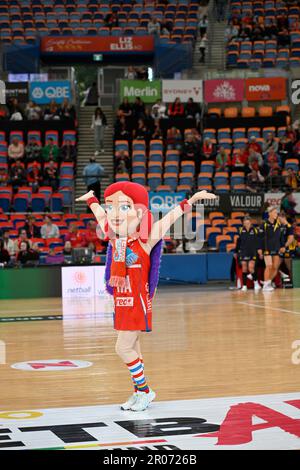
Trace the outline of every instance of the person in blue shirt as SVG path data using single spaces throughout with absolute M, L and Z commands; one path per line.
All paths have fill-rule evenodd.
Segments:
M 94 191 L 97 198 L 100 199 L 101 193 L 101 179 L 105 174 L 105 170 L 103 166 L 101 164 L 97 163 L 95 157 L 91 157 L 90 160 L 89 164 L 84 167 L 83 172 L 83 176 L 85 180 L 87 186 L 87 190 L 90 191 L 90 190 Z

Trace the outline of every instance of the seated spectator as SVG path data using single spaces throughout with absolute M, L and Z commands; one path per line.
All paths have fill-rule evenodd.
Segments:
M 293 157 L 298 158 L 300 157 L 300 140 L 298 140 L 294 146 L 293 149 Z
M 59 229 L 56 224 L 55 225 L 52 221 L 52 217 L 50 215 L 46 215 L 44 219 L 44 225 L 42 225 L 41 230 L 41 236 L 43 239 L 54 238 L 59 238 Z
M 50 249 L 48 254 L 45 259 L 45 263 L 48 265 L 60 265 L 64 263 L 65 261 L 65 257 L 63 253 L 55 253 L 57 252 L 53 249 Z
M 8 119 L 8 111 L 5 105 L 0 104 L 0 120 L 4 120 Z
M 285 194 L 281 200 L 281 202 L 280 211 L 284 211 L 287 215 L 293 218 L 297 215 L 297 213 L 295 209 L 297 205 L 297 201 L 296 201 L 292 190 L 289 189 L 286 194 Z
M 10 173 L 10 184 L 12 185 L 14 192 L 16 192 L 18 188 L 26 183 L 26 174 L 24 166 L 19 159 L 18 161 L 17 159 L 16 163 L 11 166 Z
M 267 134 L 267 136 L 264 141 L 263 146 L 262 153 L 264 157 L 265 158 L 266 158 L 270 150 L 272 150 L 276 153 L 278 150 L 278 143 L 273 134 L 271 132 Z
M 137 97 L 134 102 L 132 107 L 133 115 L 135 118 L 139 119 L 143 119 L 145 116 L 145 105 L 143 101 L 142 101 L 140 97 Z
M 225 33 L 226 42 L 227 41 L 231 41 L 236 38 L 238 37 L 239 33 L 239 27 L 236 25 L 230 25 L 226 28 Z
M 128 98 L 124 98 L 122 102 L 119 107 L 119 114 L 120 116 L 129 117 L 133 114 L 132 106 L 129 102 Z
M 166 106 L 161 100 L 157 100 L 157 101 L 152 107 L 151 114 L 154 119 L 157 119 L 166 118 Z
M 65 262 L 67 257 L 68 262 L 69 260 L 69 259 L 72 255 L 72 250 L 73 252 L 72 246 L 70 241 L 66 241 L 64 245 L 63 253 L 65 257 Z
M 18 264 L 23 265 L 31 265 L 37 263 L 39 260 L 39 253 L 35 250 L 31 248 L 29 243 L 25 241 L 20 242 L 20 246 L 19 250 L 17 254 L 17 260 Z
M 17 98 L 9 98 L 7 102 L 7 107 L 9 111 L 9 116 L 10 120 L 23 120 L 23 116 L 24 112 L 23 109 L 19 103 Z
M 248 167 L 252 170 L 258 171 L 259 169 L 263 167 L 263 159 L 261 154 L 257 152 L 256 152 L 252 149 L 250 149 L 249 154 L 248 163 Z
M 41 167 L 39 163 L 35 161 L 36 162 L 33 162 L 29 169 L 27 173 L 27 180 L 28 186 L 32 187 L 33 193 L 39 192 L 38 191 L 39 187 L 41 183 L 43 180 L 42 174 Z
M 65 237 L 65 241 L 70 241 L 71 243 L 72 248 L 77 248 L 84 247 L 85 245 L 85 236 L 80 233 L 76 224 L 71 222 L 69 230 L 69 234 L 68 232 Z
M 172 128 L 168 129 L 167 133 L 166 144 L 167 146 L 167 150 L 176 150 L 181 151 L 182 145 L 182 136 L 180 130 L 173 126 Z
M 117 15 L 113 12 L 108 14 L 107 14 L 104 20 L 106 27 L 110 28 L 110 29 L 114 27 L 118 27 L 119 23 L 118 24 L 118 19 Z
M 185 113 L 183 104 L 181 102 L 180 98 L 176 98 L 174 102 L 169 104 L 168 111 L 168 113 L 169 117 L 184 117 Z
M 49 137 L 47 144 L 42 150 L 42 158 L 44 162 L 47 162 L 52 159 L 55 161 L 57 161 L 58 160 L 59 152 L 58 146 L 55 144 L 54 145 L 54 141 L 52 137 Z
M 42 148 L 41 147 L 39 144 L 39 143 L 36 138 L 31 138 L 25 149 L 25 158 L 27 162 L 40 161 Z
M 215 160 L 216 156 L 216 148 L 215 144 L 213 144 L 210 138 L 205 138 L 200 153 L 201 160 Z
M 147 141 L 149 138 L 149 131 L 145 124 L 143 119 L 139 119 L 137 128 L 133 130 L 133 139 L 139 140 L 143 140 Z
M 52 100 L 49 105 L 45 110 L 44 115 L 44 120 L 59 120 L 60 118 L 60 109 L 55 100 Z
M 284 28 L 281 32 L 280 30 L 277 36 L 277 42 L 278 46 L 287 47 L 291 46 L 290 45 L 290 35 L 288 29 Z
M 48 186 L 52 186 L 53 192 L 57 191 L 58 185 L 58 172 L 57 167 L 54 161 L 50 160 L 48 165 L 44 168 L 44 185 Z
M 0 239 L 0 263 L 5 265 L 9 263 L 10 261 L 10 255 L 8 251 L 4 246 L 4 244 L 3 240 Z
M 148 80 L 148 68 L 145 66 L 140 67 L 136 68 L 136 78 L 139 80 Z
M 159 124 L 156 124 L 154 130 L 153 135 L 152 133 L 151 139 L 156 140 L 163 140 L 163 137 L 162 132 L 159 126 Z
M 10 238 L 9 231 L 8 232 L 7 230 L 3 232 L 2 242 L 3 240 L 3 248 L 8 251 L 8 252 L 11 257 L 15 256 L 16 252 L 16 246 L 14 241 Z
M 61 147 L 60 152 L 61 160 L 65 162 L 75 162 L 76 160 L 77 155 L 76 146 L 72 144 L 71 140 L 70 139 L 66 139 L 65 143 L 66 144 Z
M 39 238 L 41 237 L 40 228 L 37 226 L 35 224 L 36 219 L 35 219 L 34 215 L 30 215 L 32 214 L 28 215 L 26 222 L 23 228 L 26 232 L 27 236 L 28 239 L 35 238 Z
M 248 148 L 248 152 L 251 148 L 252 149 L 256 152 L 260 153 L 260 154 L 262 153 L 262 149 L 261 145 L 257 142 L 257 140 L 255 136 L 252 136 L 249 141 Z
M 193 136 L 190 132 L 186 137 L 186 138 L 183 144 L 182 151 L 182 160 L 191 160 L 195 162 L 196 162 L 197 158 L 197 151 L 198 149 L 193 137 Z
M 265 39 L 277 39 L 278 33 L 278 28 L 274 20 L 272 19 L 271 18 L 269 23 L 265 25 Z
M 127 170 L 122 173 L 127 172 L 127 171 L 130 167 L 130 159 L 127 151 L 122 150 L 115 153 L 115 160 L 116 166 L 119 166 L 121 163 L 125 168 Z M 123 164 L 124 162 L 124 165 Z
M 144 120 L 145 125 L 148 130 L 148 132 L 151 136 L 153 132 L 155 127 L 155 121 L 151 114 L 151 110 L 148 108 L 146 108 L 145 111 L 145 116 L 143 120 Z
M 293 143 L 288 139 L 286 135 L 280 139 L 278 149 L 278 153 L 281 159 L 283 166 L 284 166 L 286 160 L 293 157 Z M 300 155 L 300 147 L 299 149 L 299 157 Z
M 65 98 L 59 110 L 59 114 L 62 121 L 63 120 L 70 119 L 74 121 L 76 120 L 76 114 L 75 107 L 71 104 L 69 103 L 68 99 Z
M 286 135 L 287 139 L 293 143 L 295 142 L 296 138 L 296 132 L 293 128 L 293 127 L 289 125 L 288 127 L 287 125 L 286 131 Z
M 199 121 L 200 117 L 201 110 L 199 104 L 194 102 L 193 98 L 189 98 L 188 101 L 185 106 L 185 114 L 187 118 L 193 118 Z
M 153 16 L 152 19 L 150 19 L 147 26 L 148 34 L 158 36 L 160 35 L 161 28 L 160 24 L 155 16 Z
M 0 187 L 3 186 L 7 186 L 8 180 L 9 178 L 7 170 L 5 167 L 0 167 Z
M 245 159 L 244 153 L 242 153 L 240 149 L 235 149 L 237 150 L 234 150 L 232 158 L 232 171 L 240 171 L 244 169 L 247 164 L 247 159 Z
M 219 151 L 216 157 L 216 171 L 227 171 L 229 168 L 231 163 L 230 161 L 230 157 L 229 155 L 223 147 L 220 147 Z
M 297 190 L 299 185 L 299 178 L 295 170 L 291 168 L 288 168 L 287 170 L 287 174 L 285 178 L 285 183 L 287 187 L 293 190 Z
M 266 159 L 266 160 L 269 170 L 268 176 L 270 177 L 279 176 L 281 171 L 281 164 L 279 156 L 276 153 L 272 147 L 267 154 Z
M 117 175 L 122 174 L 128 174 L 128 169 L 124 160 L 120 160 L 122 161 L 117 162 L 116 167 L 116 173 Z
M 123 117 L 119 118 L 118 118 L 115 124 L 114 129 L 114 139 L 117 140 L 125 140 L 130 141 L 131 139 L 131 135 L 127 128 L 125 118 Z
M 261 188 L 265 180 L 265 179 L 262 175 L 259 170 L 251 169 L 247 176 L 247 184 L 249 185 L 249 189 L 256 189 Z
M 25 108 L 25 116 L 27 119 L 31 121 L 36 120 L 40 120 L 42 116 L 42 110 L 37 104 L 32 101 L 29 101 Z
M 24 145 L 16 136 L 12 141 L 8 148 L 8 154 L 9 162 L 13 162 L 18 160 L 23 159 L 24 155 Z
M 32 245 L 32 243 L 30 239 L 28 238 L 26 230 L 23 228 L 21 228 L 19 232 L 19 236 L 14 242 L 14 247 L 16 254 L 20 249 L 21 245 L 24 241 L 30 248 Z
M 106 248 L 104 243 L 98 236 L 96 231 L 97 229 L 97 225 L 96 221 L 92 220 L 90 221 L 89 221 L 87 225 L 87 229 L 85 233 L 85 240 L 88 247 L 90 247 L 90 244 L 93 244 L 97 251 L 98 252 L 105 252 L 105 248 Z

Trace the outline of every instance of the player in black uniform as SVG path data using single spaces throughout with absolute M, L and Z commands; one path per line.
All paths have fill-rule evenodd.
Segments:
M 250 217 L 246 216 L 243 220 L 243 227 L 241 227 L 239 233 L 239 237 L 237 241 L 237 245 L 236 250 L 242 265 L 242 280 L 243 282 L 242 291 L 247 291 L 247 277 L 254 281 L 254 288 L 256 291 L 262 289 L 257 279 L 256 265 L 257 255 L 257 250 L 259 247 L 259 233 L 258 229 L 253 226 L 252 222 Z
M 260 256 L 263 254 L 266 267 L 264 275 L 264 291 L 273 291 L 272 281 L 277 274 L 281 261 L 280 254 L 284 252 L 284 244 L 280 221 L 278 217 L 278 212 L 276 207 L 270 206 L 267 211 L 268 213 L 268 219 L 263 222 L 260 228 L 260 244 L 258 252 Z
M 287 282 L 291 281 L 292 275 L 292 259 L 295 255 L 296 250 L 297 246 L 297 242 L 294 235 L 294 229 L 293 225 L 292 220 L 288 220 L 285 212 L 281 211 L 278 217 L 281 223 L 282 237 L 284 252 L 282 249 L 280 256 L 282 260 L 280 267 L 284 269 L 284 264 L 289 274 L 285 274 L 282 270 L 279 271 L 283 281 Z

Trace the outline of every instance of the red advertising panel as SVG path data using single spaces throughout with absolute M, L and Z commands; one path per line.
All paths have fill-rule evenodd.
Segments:
M 264 78 L 252 78 L 246 79 L 246 100 L 251 101 L 281 100 L 286 99 L 287 95 L 286 86 L 286 79 L 281 77 L 273 77 L 269 78 L 268 77 Z
M 84 36 L 80 37 L 68 36 L 63 37 L 43 37 L 41 41 L 41 52 L 45 54 L 59 54 L 98 53 L 145 53 L 154 51 L 154 40 L 153 36 L 122 36 L 116 37 L 112 36 L 94 37 Z
M 244 98 L 244 79 L 225 79 L 223 80 L 215 79 L 213 80 L 206 80 L 204 90 L 205 102 L 210 103 L 233 102 L 242 101 Z

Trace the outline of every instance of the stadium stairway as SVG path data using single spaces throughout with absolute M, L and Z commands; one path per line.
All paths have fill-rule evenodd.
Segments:
M 75 182 L 75 197 L 78 197 L 86 192 L 86 185 L 82 176 L 83 170 L 89 161 L 90 157 L 94 155 L 94 134 L 91 129 L 92 117 L 96 107 L 89 106 L 80 108 L 78 117 L 79 129 L 77 167 L 77 174 Z M 102 179 L 101 191 L 103 196 L 103 192 L 108 185 L 113 182 L 113 126 L 115 117 L 115 113 L 112 107 L 106 107 L 102 106 L 103 111 L 107 117 L 108 125 L 106 129 L 104 140 L 104 146 L 105 152 L 96 157 L 97 162 L 103 165 L 106 171 L 107 176 Z M 76 213 L 85 212 L 86 208 L 84 204 L 80 203 L 75 203 Z

